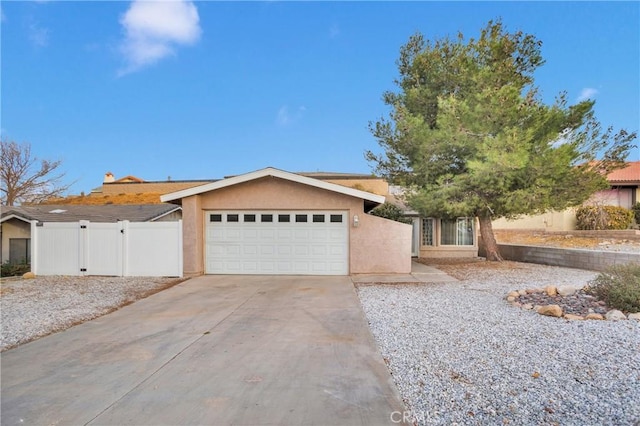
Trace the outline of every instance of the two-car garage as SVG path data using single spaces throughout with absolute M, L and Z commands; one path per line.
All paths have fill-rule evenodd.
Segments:
M 345 275 L 364 273 L 408 273 L 411 269 L 411 226 L 367 214 L 372 209 L 386 200 L 384 196 L 347 186 L 272 168 L 267 168 L 245 174 L 229 177 L 202 185 L 163 195 L 160 201 L 181 204 L 183 214 L 183 255 L 184 275 L 217 274 Z
M 205 274 L 262 274 L 345 275 L 349 274 L 347 212 L 333 211 L 209 211 L 205 212 L 206 224 Z

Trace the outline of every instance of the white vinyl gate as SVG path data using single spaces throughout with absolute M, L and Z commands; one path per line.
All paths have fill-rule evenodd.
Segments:
M 61 223 L 53 222 L 39 223 L 33 220 L 31 228 L 32 271 L 37 275 L 77 275 L 126 276 L 182 276 L 182 221 L 152 222 L 136 222 L 122 221 L 115 223 L 100 223 L 85 221 L 70 223 Z

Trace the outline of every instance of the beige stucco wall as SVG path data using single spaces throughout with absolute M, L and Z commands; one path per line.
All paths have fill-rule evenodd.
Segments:
M 371 215 L 359 215 L 360 225 L 351 235 L 351 273 L 411 273 L 411 259 L 412 225 L 403 223 Z
M 9 240 L 11 238 L 31 238 L 31 225 L 28 223 L 18 219 L 10 219 L 1 223 L 1 236 L 2 240 L 1 249 L 1 264 L 9 260 L 10 251 Z
M 477 242 L 472 246 L 421 246 L 419 257 L 422 258 L 436 258 L 440 259 L 447 258 L 474 258 L 478 256 L 478 248 Z
M 371 253 L 375 252 L 379 259 L 376 267 L 382 269 L 374 272 L 395 272 L 390 270 L 383 271 L 384 267 L 391 268 L 400 268 L 404 273 L 407 260 L 410 268 L 410 251 L 411 231 L 409 226 L 398 228 L 395 222 L 385 220 L 384 224 L 389 225 L 389 230 L 381 230 L 383 223 L 364 214 L 363 200 L 349 196 L 273 177 L 267 177 L 210 192 L 185 198 L 182 203 L 183 217 L 184 271 L 185 275 L 198 275 L 204 273 L 204 211 L 211 210 L 331 210 L 349 211 L 350 269 L 352 273 L 365 271 L 368 265 L 373 265 Z M 357 228 L 352 226 L 354 215 L 358 215 L 362 224 Z M 402 245 L 402 241 L 408 239 L 405 250 L 394 251 Z M 376 246 L 364 246 L 375 241 L 379 244 Z M 392 236 L 394 229 L 398 230 L 399 236 Z M 389 246 L 385 241 L 383 236 L 389 236 Z
M 493 229 L 498 230 L 502 229 L 519 230 L 536 230 L 559 231 L 568 231 L 576 229 L 576 224 L 575 209 L 571 208 L 560 212 L 549 212 L 544 214 L 538 215 L 523 216 L 522 218 L 510 220 L 502 218 L 494 220 L 492 224 Z
M 183 266 L 184 276 L 202 275 L 204 272 L 204 259 L 203 252 L 204 244 L 203 235 L 204 218 L 201 206 L 201 197 L 198 195 L 187 197 L 182 199 L 183 249 Z

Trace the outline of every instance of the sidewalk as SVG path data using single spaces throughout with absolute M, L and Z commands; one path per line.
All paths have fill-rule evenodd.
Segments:
M 354 284 L 371 283 L 434 283 L 457 282 L 458 280 L 439 270 L 433 267 L 422 264 L 412 260 L 412 269 L 410 274 L 395 274 L 387 275 L 365 274 L 355 274 L 350 277 Z

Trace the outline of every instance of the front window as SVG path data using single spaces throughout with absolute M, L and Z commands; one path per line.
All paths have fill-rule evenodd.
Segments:
M 434 220 L 431 218 L 422 218 L 422 246 L 434 246 Z
M 441 245 L 457 245 L 461 246 L 474 244 L 473 236 L 474 221 L 473 218 L 459 218 L 455 219 L 441 219 Z
M 9 238 L 9 263 L 14 264 L 30 264 L 31 260 L 30 239 L 26 238 Z

